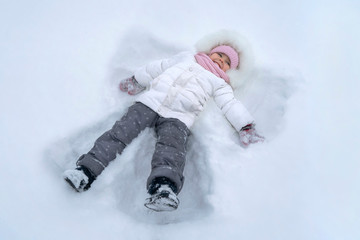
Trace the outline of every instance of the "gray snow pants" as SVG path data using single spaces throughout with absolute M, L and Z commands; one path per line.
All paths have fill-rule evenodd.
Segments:
M 177 119 L 173 118 L 164 118 L 160 116 L 154 111 L 142 103 L 138 102 L 129 108 L 127 113 L 120 120 L 116 122 L 112 128 L 97 139 L 93 147 L 88 153 L 81 156 L 77 162 L 77 166 L 85 166 L 96 176 L 100 175 L 103 170 L 107 167 L 110 162 L 116 158 L 116 154 L 120 154 L 131 141 L 139 135 L 139 133 L 147 127 L 154 127 L 157 137 L 157 141 L 151 164 L 152 168 L 151 173 L 147 181 L 148 188 L 152 180 L 158 177 L 166 177 L 176 184 L 178 194 L 181 190 L 184 181 L 183 172 L 185 164 L 186 146 L 187 138 L 191 132 L 184 123 Z

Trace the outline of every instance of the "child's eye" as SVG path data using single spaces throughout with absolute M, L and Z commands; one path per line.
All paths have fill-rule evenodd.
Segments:
M 226 64 L 230 66 L 230 62 L 226 62 Z
M 220 53 L 217 54 L 221 57 L 222 57 L 222 54 Z

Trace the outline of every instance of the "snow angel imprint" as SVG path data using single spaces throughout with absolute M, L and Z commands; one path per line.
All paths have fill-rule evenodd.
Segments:
M 184 179 L 183 173 L 185 165 L 186 153 L 185 146 L 193 124 L 200 112 L 202 112 L 208 99 L 212 98 L 230 123 L 239 134 L 240 142 L 243 147 L 264 140 L 255 130 L 254 119 L 240 101 L 235 99 L 232 86 L 238 86 L 241 82 L 241 75 L 248 65 L 248 55 L 246 42 L 238 35 L 232 32 L 223 30 L 205 37 L 196 44 L 197 52 L 184 52 L 170 58 L 149 63 L 136 71 L 134 75 L 120 82 L 120 90 L 131 95 L 139 94 L 139 96 L 123 117 L 115 123 L 111 129 L 101 135 L 96 141 L 92 149 L 78 159 L 76 169 L 64 171 L 64 178 L 76 191 L 81 192 L 89 189 L 93 182 L 116 157 L 116 155 L 121 153 L 141 131 L 148 127 L 154 128 L 157 136 L 157 140 L 151 164 L 151 172 L 147 182 L 147 191 L 149 195 L 144 204 L 147 208 L 157 211 L 171 211 L 178 208 L 179 200 L 177 196 L 183 187 Z

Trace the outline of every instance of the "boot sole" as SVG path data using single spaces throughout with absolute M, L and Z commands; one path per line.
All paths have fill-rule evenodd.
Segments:
M 174 211 L 178 208 L 177 207 L 169 204 L 159 204 L 149 203 L 145 203 L 144 206 L 149 209 L 157 212 L 163 212 L 168 211 L 166 212 Z
M 157 212 L 169 211 L 173 211 L 177 209 L 178 207 L 178 202 L 177 204 L 174 200 L 167 198 L 160 197 L 157 197 L 153 198 L 149 198 L 145 200 L 149 201 L 143 205 L 146 207 L 148 207 L 147 208 Z
M 76 192 L 80 192 L 71 181 L 69 178 L 64 178 L 64 179 Z

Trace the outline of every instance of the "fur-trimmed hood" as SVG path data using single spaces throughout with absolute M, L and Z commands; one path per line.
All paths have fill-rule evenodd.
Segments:
M 197 52 L 203 52 L 209 54 L 212 49 L 217 46 L 222 45 L 228 45 L 234 48 L 239 54 L 239 65 L 236 69 L 232 69 L 227 71 L 227 75 L 229 76 L 231 85 L 235 89 L 242 86 L 245 82 L 254 65 L 254 59 L 251 47 L 249 43 L 246 38 L 235 31 L 227 30 L 219 30 L 219 31 L 209 34 L 205 36 L 196 43 L 195 46 Z

